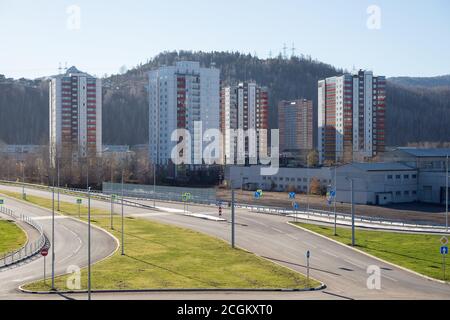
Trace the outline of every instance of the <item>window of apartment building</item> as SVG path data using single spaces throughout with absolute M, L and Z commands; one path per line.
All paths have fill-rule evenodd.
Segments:
M 404 179 L 409 179 L 409 175 L 404 175 Z
M 413 190 L 412 193 L 412 195 L 415 195 L 413 196 L 417 195 L 417 191 Z
M 410 194 L 410 192 L 408 191 L 404 191 L 404 195 L 407 196 L 411 195 Z
M 401 191 L 396 191 L 396 196 L 401 196 Z
M 396 175 L 396 179 L 399 179 L 397 180 L 401 179 L 401 175 Z
M 417 175 L 415 174 L 413 174 L 412 177 L 412 179 L 417 179 Z
M 387 178 L 388 180 L 392 180 L 393 179 L 393 175 L 388 175 Z

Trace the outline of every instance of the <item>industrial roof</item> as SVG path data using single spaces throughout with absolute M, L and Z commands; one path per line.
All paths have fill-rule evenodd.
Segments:
M 353 166 L 361 170 L 368 171 L 392 171 L 411 170 L 415 170 L 415 169 L 411 167 L 401 163 L 395 162 L 380 162 L 376 163 L 353 163 L 349 166 Z
M 397 148 L 397 150 L 404 152 L 416 157 L 446 157 L 448 154 L 450 157 L 450 148 L 417 148 L 403 147 L 399 147 L 401 148 Z

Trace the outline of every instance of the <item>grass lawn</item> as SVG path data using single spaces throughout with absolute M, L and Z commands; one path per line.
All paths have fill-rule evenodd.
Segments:
M 190 230 L 154 222 L 148 220 L 125 217 L 125 256 L 118 250 L 112 257 L 94 265 L 92 269 L 92 289 L 99 289 L 190 288 L 303 288 L 307 287 L 306 278 L 300 274 L 239 249 L 231 249 L 229 244 L 221 240 Z M 120 239 L 121 220 L 119 216 L 114 216 L 115 231 L 109 228 L 109 218 L 101 216 L 94 217 L 91 221 L 102 228 L 109 231 Z M 37 197 L 28 196 L 27 201 L 46 207 L 51 207 L 51 200 Z M 45 286 L 42 280 L 28 285 L 24 288 L 32 290 L 49 290 L 49 280 Z M 61 276 L 56 278 L 56 287 L 60 290 L 67 290 L 66 283 L 68 276 Z M 82 270 L 82 289 L 86 289 L 87 281 L 86 271 Z M 311 279 L 309 286 L 316 287 L 319 283 Z M 65 206 L 70 204 L 61 203 L 61 209 Z
M 0 257 L 3 257 L 3 254 L 13 251 L 20 248 L 26 243 L 27 237 L 24 231 L 13 222 L 8 220 L 4 220 L 0 219 Z
M 64 215 L 78 217 L 78 204 L 60 201 L 60 209 L 58 212 Z M 34 204 L 51 209 L 51 199 L 36 196 L 28 194 L 26 196 L 26 201 L 30 203 Z M 110 211 L 106 210 L 95 208 L 91 206 L 91 216 L 100 215 L 110 215 Z M 22 200 L 22 194 L 15 192 L 0 190 L 0 193 L 10 197 Z M 80 217 L 87 217 L 87 199 L 83 198 L 82 200 L 82 204 L 80 207 Z M 57 209 L 57 196 L 55 192 L 55 212 Z M 118 204 L 115 205 L 115 210 L 118 210 Z
M 443 271 L 443 260 L 440 252 L 441 242 L 440 244 L 441 235 L 411 234 L 380 231 L 361 230 L 356 229 L 355 234 L 356 248 L 366 252 L 382 259 L 407 268 L 427 276 L 437 279 L 444 280 Z M 334 236 L 333 227 L 323 226 L 301 223 L 294 223 L 300 226 L 348 245 L 351 245 L 351 229 L 347 228 L 337 228 L 337 236 Z M 446 257 L 446 268 L 449 272 L 447 272 L 446 281 L 450 279 L 450 257 Z

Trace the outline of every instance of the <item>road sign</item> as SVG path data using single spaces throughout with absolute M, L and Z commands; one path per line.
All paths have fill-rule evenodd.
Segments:
M 299 208 L 299 204 L 297 202 L 293 202 L 292 205 L 295 210 L 298 210 Z
M 310 256 L 310 252 L 309 249 L 306 253 L 306 256 L 309 260 Z
M 48 249 L 47 248 L 43 248 L 41 251 L 41 255 L 45 257 L 48 255 Z
M 445 236 L 444 236 L 440 239 L 440 243 L 444 246 L 448 244 L 448 238 Z
M 182 194 L 182 201 L 186 202 L 190 200 L 191 200 L 191 193 L 187 192 L 186 192 Z
M 112 199 L 116 199 L 117 197 L 117 195 L 116 194 L 112 194 L 111 198 L 112 196 Z
M 289 199 L 295 199 L 296 193 L 294 192 L 290 192 L 289 195 Z
M 262 189 L 258 189 L 257 191 L 260 195 L 261 198 L 263 195 L 263 190 Z
M 262 197 L 262 193 L 258 191 L 257 190 L 254 194 L 255 199 L 260 199 Z
M 0 199 L 0 205 L 3 205 L 4 203 L 4 199 Z
M 448 247 L 446 246 L 442 246 L 440 249 L 441 256 L 442 255 L 448 255 Z
M 336 191 L 335 190 L 331 190 L 330 192 L 330 196 L 334 198 L 336 195 Z
M 82 204 L 82 199 L 77 199 L 76 202 L 78 204 Z

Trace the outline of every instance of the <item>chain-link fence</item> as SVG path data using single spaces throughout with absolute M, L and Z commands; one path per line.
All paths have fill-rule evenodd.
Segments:
M 191 202 L 205 204 L 214 204 L 217 202 L 216 191 L 214 188 L 192 188 L 182 187 L 160 186 L 145 185 L 123 184 L 123 192 L 124 196 L 142 199 L 152 199 L 170 201 L 183 201 L 187 199 Z M 120 196 L 122 193 L 122 183 L 114 183 L 104 182 L 102 187 L 105 194 L 115 194 Z M 190 195 L 187 198 L 186 195 Z

